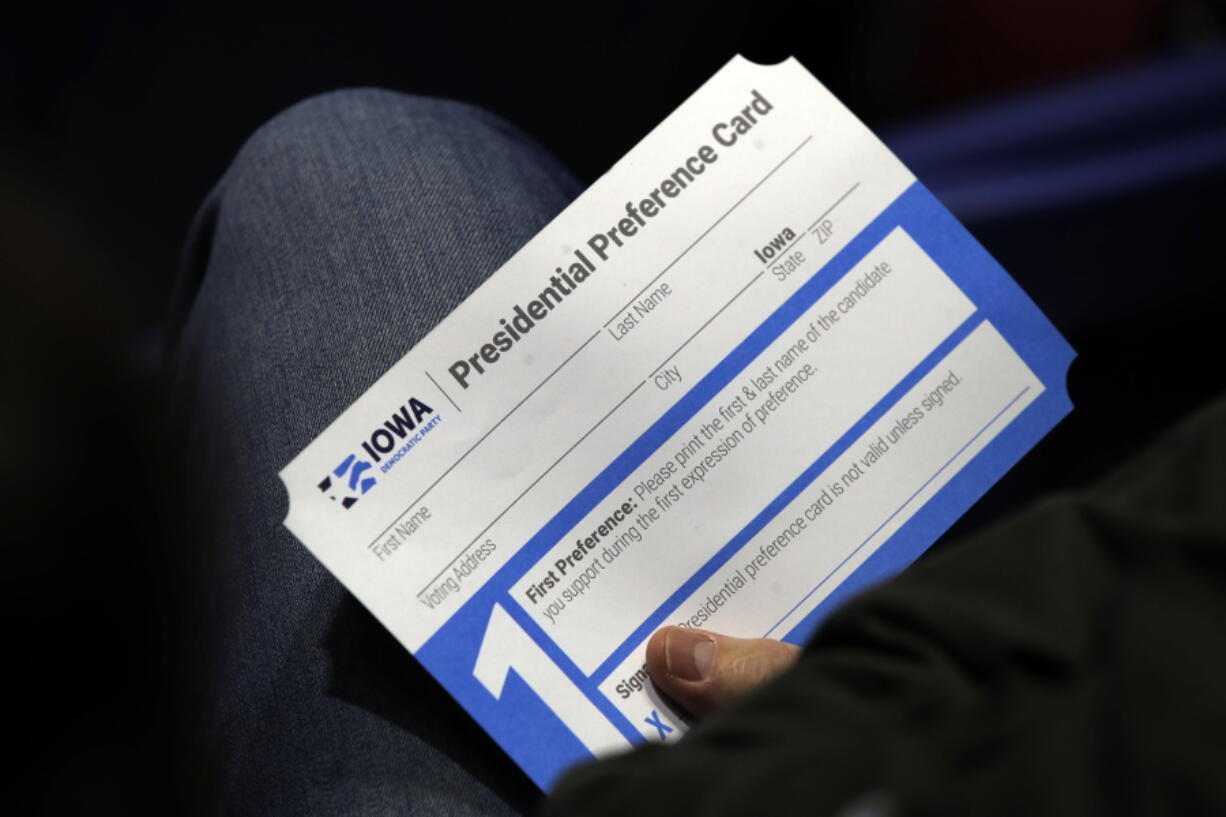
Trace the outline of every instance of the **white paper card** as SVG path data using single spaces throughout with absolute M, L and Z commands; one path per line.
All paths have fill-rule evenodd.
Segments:
M 1018 286 L 877 138 L 795 60 L 763 67 L 735 57 L 395 365 L 281 472 L 292 502 L 286 524 L 544 788 L 573 762 L 626 748 L 641 740 L 677 740 L 685 722 L 654 692 L 643 668 L 644 642 L 662 624 L 703 627 L 734 635 L 803 640 L 837 599 L 906 566 L 1071 408 L 1063 382 L 1074 353 Z

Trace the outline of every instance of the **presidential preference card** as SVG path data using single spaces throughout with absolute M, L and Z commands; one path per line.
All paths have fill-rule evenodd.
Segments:
M 678 741 L 686 723 L 654 690 L 644 668 L 645 643 L 655 629 L 669 624 L 801 642 L 839 599 L 908 565 L 1072 408 L 1063 381 L 1075 353 L 1009 276 L 887 148 L 795 59 L 763 67 L 737 56 L 719 71 L 384 375 L 280 472 L 291 499 L 286 525 L 436 677 L 542 788 L 573 763 L 649 741 Z

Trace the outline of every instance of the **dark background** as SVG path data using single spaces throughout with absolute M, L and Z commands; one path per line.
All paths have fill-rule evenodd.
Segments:
M 6 549 L 1 594 L 12 745 L 17 749 L 15 813 L 176 813 L 190 748 L 177 728 L 175 657 L 194 632 L 181 602 L 188 582 L 173 526 L 167 524 L 168 491 L 183 478 L 163 458 L 160 342 L 179 249 L 195 208 L 248 134 L 275 113 L 306 96 L 340 87 L 371 86 L 464 99 L 488 107 L 528 131 L 590 183 L 735 52 L 764 63 L 795 55 L 888 141 L 921 120 L 1116 70 L 1219 47 L 1225 14 L 1210 0 L 1077 0 L 808 3 L 758 0 L 737 3 L 505 4 L 351 4 L 263 6 L 229 3 L 52 5 L 32 19 L 8 19 L 0 36 L 0 339 L 6 381 L 0 421 Z M 1223 176 L 1219 171 L 1010 221 L 968 217 L 969 226 L 1047 311 L 1081 354 L 1070 383 L 1077 411 L 958 525 L 961 530 L 980 524 L 1039 491 L 1082 484 L 1220 387 L 1221 378 L 1186 377 L 1187 363 L 1220 367 L 1221 263 L 1205 252 L 1217 234 Z M 1116 286 L 1135 297 L 1087 310 L 1085 294 Z M 1153 213 L 1177 214 L 1178 236 L 1154 227 Z M 1150 299 L 1155 274 L 1178 296 Z M 1150 361 L 1175 359 L 1155 377 Z

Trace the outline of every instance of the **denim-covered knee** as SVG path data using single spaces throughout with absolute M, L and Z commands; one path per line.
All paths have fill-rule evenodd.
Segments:
M 243 375 L 245 389 L 277 387 L 285 394 L 307 393 L 319 406 L 345 405 L 430 330 L 572 199 L 578 184 L 546 152 L 501 119 L 466 104 L 374 90 L 332 92 L 300 103 L 273 118 L 247 141 L 202 210 L 185 252 L 181 287 L 181 336 Z
M 307 99 L 282 112 L 259 129 L 240 150 L 223 182 L 229 207 L 278 207 L 312 219 L 345 218 L 341 208 L 356 208 L 369 217 L 384 215 L 411 222 L 465 219 L 448 201 L 480 198 L 492 204 L 488 217 L 498 221 L 498 209 L 511 208 L 554 212 L 572 199 L 578 189 L 573 179 L 545 151 L 504 120 L 477 107 L 455 101 L 406 95 L 377 89 L 358 89 L 332 92 Z
M 333 260 L 317 271 L 339 277 L 394 263 L 409 271 L 420 269 L 420 263 L 464 258 L 481 266 L 483 275 L 501 263 L 571 200 L 579 189 L 573 178 L 543 149 L 498 117 L 467 104 L 369 89 L 334 92 L 309 99 L 277 115 L 245 143 L 221 184 L 220 228 L 226 241 L 254 248 L 258 255 L 273 252 L 307 255 L 311 261 Z

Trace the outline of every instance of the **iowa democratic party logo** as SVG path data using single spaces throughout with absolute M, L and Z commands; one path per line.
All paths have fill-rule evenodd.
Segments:
M 346 510 L 358 501 L 360 496 L 365 494 L 377 484 L 376 477 L 365 474 L 372 469 L 371 463 L 357 458 L 355 454 L 350 454 L 328 475 L 318 484 L 320 491 L 334 501 L 339 501 Z M 347 486 L 348 494 L 342 492 Z M 338 491 L 338 484 L 342 489 Z
M 379 471 L 386 473 L 393 467 L 431 430 L 436 426 L 440 418 L 435 416 L 423 422 L 427 416 L 434 414 L 434 409 L 416 398 L 410 398 L 398 411 L 371 432 L 360 447 L 368 458 L 361 458 L 356 454 L 350 453 L 318 483 L 319 491 L 348 510 L 378 484 L 373 465 L 380 462 Z

